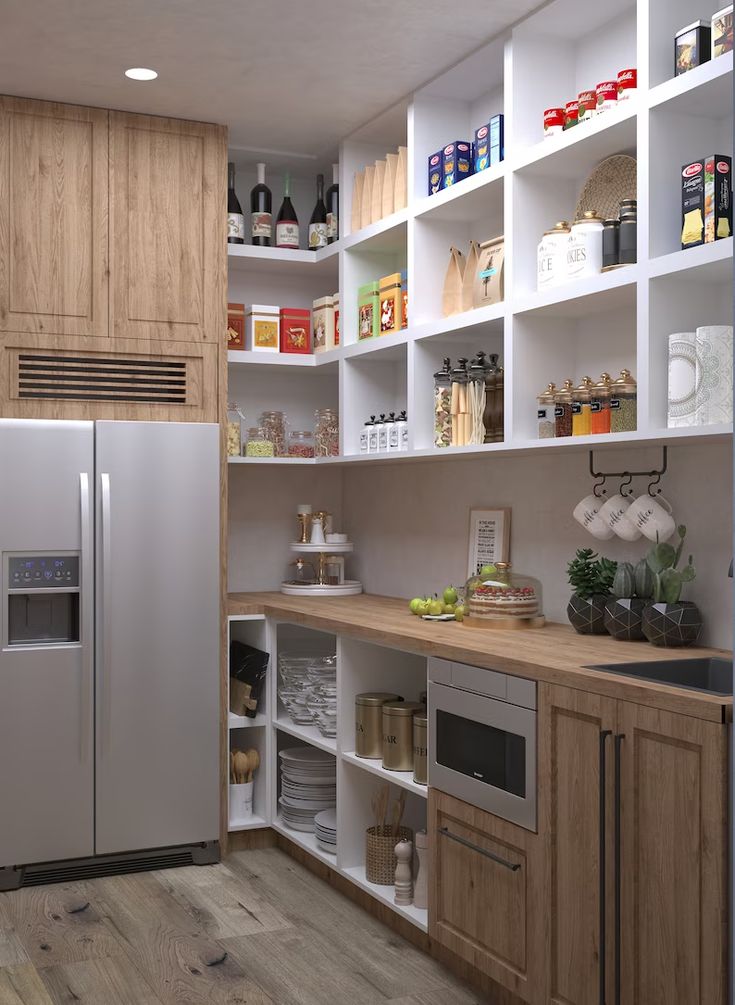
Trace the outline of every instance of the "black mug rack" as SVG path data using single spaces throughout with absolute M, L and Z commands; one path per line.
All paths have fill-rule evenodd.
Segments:
M 624 486 L 632 483 L 634 477 L 647 477 L 652 479 L 648 487 L 649 494 L 653 495 L 660 494 L 661 490 L 658 486 L 662 477 L 666 472 L 668 464 L 668 446 L 662 446 L 662 463 L 660 468 L 643 471 L 632 471 L 628 470 L 615 472 L 596 471 L 594 463 L 594 450 L 589 451 L 589 468 L 591 476 L 598 481 L 594 488 L 595 495 L 597 495 L 597 488 L 601 489 L 607 479 L 620 478 L 625 480 L 621 486 L 621 494 Z

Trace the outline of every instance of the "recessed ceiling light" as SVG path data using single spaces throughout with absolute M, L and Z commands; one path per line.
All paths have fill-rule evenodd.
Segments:
M 135 80 L 146 81 L 156 79 L 158 75 L 157 71 L 149 68 L 139 67 L 126 69 L 125 75 L 130 78 Z

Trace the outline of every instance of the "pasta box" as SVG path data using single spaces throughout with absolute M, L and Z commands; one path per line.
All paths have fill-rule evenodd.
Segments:
M 504 117 L 501 113 L 491 118 L 488 124 L 482 126 L 475 131 L 474 152 L 474 173 L 478 173 L 490 166 L 494 166 L 504 159 Z
M 733 4 L 729 4 L 712 15 L 711 26 L 711 54 L 713 59 L 732 51 L 733 47 Z
M 428 157 L 428 195 L 436 194 L 443 189 L 442 151 L 438 151 Z
M 473 173 L 472 144 L 468 141 L 454 141 L 443 148 L 443 187 L 446 188 L 468 177 Z
M 280 312 L 280 349 L 281 353 L 302 354 L 311 354 L 311 311 L 307 309 L 283 307 Z
M 732 233 L 732 221 L 731 158 L 726 155 L 709 155 L 682 166 L 682 220 L 681 247 L 687 248 L 729 237 Z

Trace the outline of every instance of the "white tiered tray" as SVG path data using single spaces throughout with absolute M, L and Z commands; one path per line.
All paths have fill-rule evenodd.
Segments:
M 328 544 L 330 543 L 318 544 L 308 543 L 304 544 L 300 543 L 292 543 L 290 546 L 292 551 L 310 553 L 321 553 L 336 554 L 351 553 L 354 549 L 354 545 L 350 542 L 338 543 Z
M 293 596 L 349 596 L 361 594 L 363 590 L 362 584 L 358 581 L 347 580 L 339 585 L 321 585 L 317 584 L 309 585 L 282 583 L 280 590 L 283 594 Z

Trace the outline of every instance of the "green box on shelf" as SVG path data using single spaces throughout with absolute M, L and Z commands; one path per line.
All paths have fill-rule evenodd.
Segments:
M 379 284 L 377 280 L 358 287 L 358 341 L 379 336 Z

